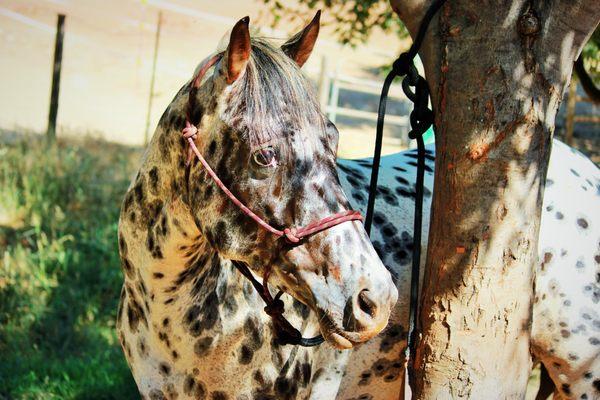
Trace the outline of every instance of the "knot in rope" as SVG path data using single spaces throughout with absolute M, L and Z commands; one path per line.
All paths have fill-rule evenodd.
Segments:
M 186 119 L 186 127 L 182 131 L 184 139 L 185 139 L 192 144 L 196 140 L 198 136 L 197 137 L 198 130 L 196 126 L 192 124 Z M 186 162 L 186 166 L 190 164 L 194 156 L 194 152 L 191 144 L 188 148 L 188 156 Z
M 297 235 L 297 229 L 293 228 L 286 228 L 282 231 L 287 240 L 291 243 L 299 243 L 302 238 L 298 236 Z
M 411 95 L 411 99 L 414 103 L 414 108 L 410 115 L 411 130 L 408 135 L 410 139 L 415 139 L 426 132 L 434 122 L 434 116 L 433 112 L 429 107 L 429 91 L 426 80 L 419 75 L 417 82 L 414 86 L 415 90 L 414 94 L 410 89 L 409 84 L 405 84 L 406 80 L 404 81 L 402 86 L 407 96 Z
M 264 307 L 264 311 L 271 317 L 275 317 L 284 313 L 285 307 L 284 309 L 284 304 L 282 300 L 278 298 L 276 298 L 271 302 Z
M 408 53 L 409 52 L 404 52 L 393 62 L 392 67 L 392 71 L 398 76 L 402 76 L 408 74 L 409 65 L 412 64 L 412 59 Z
M 185 139 L 192 138 L 193 140 L 197 140 L 197 136 L 198 130 L 196 126 L 191 124 L 189 121 L 186 121 L 186 126 L 183 130 L 182 132 Z
M 376 193 L 378 189 L 377 185 L 382 146 L 383 131 L 387 100 L 389 89 L 396 77 L 403 76 L 402 85 L 403 92 L 414 105 L 409 119 L 411 128 L 408 135 L 410 139 L 420 138 L 430 128 L 434 121 L 434 115 L 429 106 L 429 90 L 426 80 L 419 73 L 413 61 L 422 40 L 424 33 L 420 32 L 410 49 L 399 56 L 392 65 L 392 69 L 386 77 L 382 89 L 378 112 L 375 147 L 367 207 L 366 217 L 364 223 L 365 229 L 369 235 L 372 224 Z M 426 28 L 430 15 L 422 27 Z M 446 0 L 437 0 L 436 7 L 438 3 Z

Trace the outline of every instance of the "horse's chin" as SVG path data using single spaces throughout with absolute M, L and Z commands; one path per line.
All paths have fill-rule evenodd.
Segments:
M 355 345 L 355 344 L 340 334 L 335 332 L 331 332 L 323 333 L 323 336 L 327 342 L 335 348 L 341 350 L 345 350 L 352 349 Z
M 383 321 L 380 325 L 369 331 L 361 332 L 343 330 L 333 319 L 328 316 L 326 312 L 320 310 L 317 314 L 319 318 L 320 331 L 326 341 L 335 348 L 343 350 L 351 349 L 371 339 L 379 334 L 384 329 L 387 324 L 387 319 Z
M 356 332 L 348 332 L 341 329 L 325 312 L 319 312 L 320 330 L 325 340 L 331 345 L 337 349 L 344 350 L 351 349 L 366 340 L 362 335 Z
M 368 331 L 347 331 L 342 328 L 342 321 L 332 316 L 333 313 L 326 310 L 315 305 L 313 300 L 300 291 L 292 293 L 287 292 L 285 288 L 293 287 L 297 286 L 298 282 L 291 274 L 278 273 L 278 277 L 284 285 L 278 286 L 278 288 L 294 298 L 308 307 L 315 313 L 318 319 L 320 332 L 325 340 L 332 346 L 337 349 L 344 350 L 351 349 L 369 340 L 378 334 L 384 329 L 388 322 L 387 318 L 380 321 L 379 325 Z

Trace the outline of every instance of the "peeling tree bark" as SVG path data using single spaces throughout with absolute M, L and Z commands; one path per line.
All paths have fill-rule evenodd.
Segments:
M 531 366 L 529 349 L 534 271 L 542 200 L 556 112 L 571 75 L 573 63 L 600 20 L 600 3 L 596 0 L 521 0 L 487 1 L 448 0 L 431 25 L 420 54 L 430 86 L 436 119 L 436 152 L 435 189 L 420 318 L 422 337 L 418 347 L 416 363 L 417 375 L 413 386 L 416 399 L 478 398 L 523 398 Z M 391 0 L 392 6 L 414 36 L 430 0 Z

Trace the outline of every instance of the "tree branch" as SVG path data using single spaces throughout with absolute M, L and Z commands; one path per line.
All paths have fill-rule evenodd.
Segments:
M 579 79 L 581 85 L 585 92 L 594 103 L 600 104 L 600 89 L 596 87 L 593 81 L 585 69 L 585 68 L 582 56 L 580 55 L 575 63 L 575 70 Z
M 420 22 L 427 9 L 433 0 L 390 0 L 390 4 L 395 13 L 399 16 L 406 26 L 410 33 L 411 37 L 415 37 L 419 28 Z

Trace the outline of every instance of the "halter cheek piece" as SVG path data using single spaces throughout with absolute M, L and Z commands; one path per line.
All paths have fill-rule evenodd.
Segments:
M 302 227 L 292 227 L 281 230 L 274 227 L 257 215 L 239 200 L 222 182 L 201 154 L 196 146 L 195 141 L 198 137 L 198 128 L 191 123 L 193 112 L 195 108 L 196 94 L 205 73 L 222 58 L 223 52 L 211 57 L 202 63 L 196 75 L 190 84 L 186 122 L 186 126 L 183 130 L 183 136 L 189 145 L 187 160 L 187 166 L 191 163 L 195 155 L 214 182 L 225 194 L 242 212 L 255 221 L 258 225 L 276 236 L 285 238 L 290 244 L 297 244 L 307 237 L 347 221 L 362 220 L 360 212 L 353 210 L 344 211 L 331 215 Z M 282 294 L 281 290 L 273 299 L 268 288 L 268 280 L 271 270 L 270 265 L 265 268 L 262 284 L 258 282 L 246 264 L 238 261 L 232 260 L 233 265 L 248 279 L 266 304 L 264 310 L 272 319 L 276 338 L 279 344 L 289 344 L 305 346 L 313 346 L 321 344 L 324 340 L 321 334 L 313 338 L 303 338 L 298 330 L 293 327 L 284 317 L 284 303 L 280 298 Z

